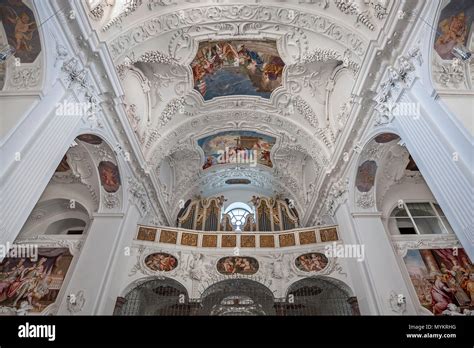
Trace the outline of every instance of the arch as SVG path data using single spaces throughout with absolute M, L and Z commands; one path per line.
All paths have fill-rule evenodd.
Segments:
M 188 304 L 188 293 L 185 287 L 179 282 L 170 278 L 166 278 L 148 277 L 134 282 L 127 287 L 128 289 L 124 297 L 122 306 L 117 310 L 115 314 L 120 315 L 162 315 L 166 316 L 181 315 L 189 315 L 190 307 Z
M 108 211 L 119 208 L 122 197 L 122 184 L 116 192 L 105 192 L 100 183 L 99 165 L 102 159 L 114 160 L 119 165 L 114 152 L 108 143 L 102 136 L 91 133 L 80 133 L 74 138 L 73 145 L 69 147 L 39 199 L 16 238 L 26 239 L 46 233 L 50 225 L 61 220 L 74 219 L 82 220 L 85 224 L 78 224 L 78 220 L 70 227 L 83 225 L 83 234 L 86 235 L 93 213 L 102 210 Z M 114 202 L 113 206 L 108 209 L 107 202 Z M 56 207 L 51 207 L 57 202 Z
M 324 276 L 316 276 L 299 280 L 289 286 L 287 291 L 286 298 L 288 304 L 286 308 L 286 315 L 359 315 L 357 300 L 353 293 L 352 289 L 348 285 L 341 281 L 336 279 Z
M 74 209 L 71 209 L 71 200 L 63 198 L 54 198 L 42 201 L 36 205 L 22 229 L 18 234 L 17 239 L 22 240 L 34 238 L 38 236 L 55 235 L 66 235 L 67 231 L 72 229 L 77 230 L 82 230 L 81 234 L 85 234 L 91 221 L 92 217 L 84 206 L 79 202 L 74 202 Z
M 247 279 L 228 279 L 216 283 L 208 287 L 201 295 L 201 304 L 200 315 L 215 315 L 219 316 L 238 315 L 275 315 L 274 298 L 272 291 L 264 285 L 256 281 Z
M 121 157 L 117 155 L 121 148 L 117 149 L 109 144 L 111 143 L 104 134 L 98 132 L 80 131 L 74 138 L 75 143 L 81 142 L 95 168 L 94 175 L 98 184 L 98 204 L 96 211 L 116 211 L 124 207 L 121 203 L 124 197 L 125 191 L 123 188 L 125 183 L 123 182 L 125 165 L 122 161 Z
M 368 44 L 367 39 L 340 21 L 327 17 L 324 12 L 310 13 L 298 8 L 292 8 L 294 15 L 293 19 L 288 18 L 288 10 L 272 5 L 263 6 L 259 4 L 255 5 L 241 5 L 237 12 L 235 5 L 227 4 L 217 6 L 210 4 L 199 8 L 192 8 L 177 10 L 163 14 L 154 12 L 142 19 L 139 23 L 135 22 L 131 25 L 127 23 L 121 32 L 117 32 L 115 36 L 110 35 L 108 39 L 110 43 L 112 55 L 115 63 L 120 62 L 130 49 L 137 51 L 139 47 L 161 36 L 168 34 L 173 34 L 173 41 L 178 41 L 186 43 L 188 48 L 193 37 L 208 34 L 200 28 L 207 25 L 228 23 L 227 27 L 220 25 L 218 30 L 221 35 L 223 30 L 233 34 L 253 28 L 252 24 L 260 29 L 260 22 L 273 23 L 279 27 L 285 27 L 295 31 L 294 36 L 318 35 L 321 41 L 337 42 L 337 46 L 342 50 L 347 49 L 353 51 L 358 58 L 362 57 Z M 169 51 L 175 54 L 178 50 L 175 43 L 169 47 Z M 189 58 L 196 49 L 192 46 L 189 50 Z M 270 33 L 267 29 L 262 28 L 267 37 Z M 298 40 L 298 44 L 302 45 L 304 40 Z M 194 33 L 188 28 L 195 28 Z M 292 37 L 285 37 L 289 41 Z
M 361 146 L 360 154 L 356 158 L 350 185 L 354 188 L 351 191 L 355 209 L 376 209 L 377 205 L 378 179 L 380 176 L 382 164 L 384 164 L 385 156 L 392 146 L 400 141 L 400 136 L 393 132 L 378 131 L 372 134 L 364 146 Z

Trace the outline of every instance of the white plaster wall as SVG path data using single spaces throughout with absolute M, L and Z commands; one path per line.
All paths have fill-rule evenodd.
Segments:
M 460 122 L 463 127 L 468 131 L 471 136 L 474 136 L 474 120 L 473 116 L 474 112 L 474 92 L 471 94 L 464 95 L 460 93 L 456 95 L 452 94 L 446 94 L 440 95 L 440 99 L 456 116 Z

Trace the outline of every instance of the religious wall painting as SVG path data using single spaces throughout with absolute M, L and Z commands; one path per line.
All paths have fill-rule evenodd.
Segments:
M 21 0 L 0 0 L 0 16 L 9 45 L 15 49 L 14 57 L 19 58 L 19 63 L 33 63 L 41 51 L 41 45 L 38 31 L 38 27 L 32 10 Z
M 203 97 L 206 101 L 215 97 L 236 95 L 259 96 L 268 99 L 273 91 L 282 84 L 282 79 L 284 64 L 277 50 L 276 41 L 260 40 L 245 40 L 233 41 L 206 41 L 199 44 L 198 51 L 191 65 L 194 78 L 194 87 Z
M 295 264 L 298 269 L 304 272 L 317 272 L 323 270 L 327 266 L 328 262 L 328 258 L 324 254 L 320 253 L 308 253 L 300 256 L 295 259 Z
M 98 167 L 101 183 L 105 191 L 109 193 L 116 193 L 119 188 L 121 184 L 119 171 L 117 166 L 113 163 L 109 161 L 100 162 Z
M 202 168 L 207 169 L 216 165 L 227 164 L 237 164 L 255 166 L 258 164 L 272 168 L 273 166 L 270 156 L 271 151 L 276 142 L 276 138 L 252 131 L 225 131 L 199 139 L 197 144 L 202 148 L 205 157 L 205 161 Z
M 450 312 L 457 307 L 457 311 L 462 313 L 466 310 L 474 310 L 474 266 L 463 249 L 451 248 L 453 249 L 416 249 L 408 250 L 404 260 L 408 273 L 421 305 L 427 309 L 435 315 L 451 314 Z
M 250 257 L 232 256 L 224 257 L 218 260 L 217 265 L 217 269 L 219 273 L 226 275 L 238 274 L 249 275 L 255 274 L 258 271 L 259 267 L 258 261 L 254 258 Z
M 356 186 L 360 192 L 366 192 L 370 191 L 374 184 L 377 167 L 376 162 L 371 160 L 367 160 L 360 165 L 358 169 L 356 180 Z
M 41 312 L 47 307 L 55 302 L 62 286 L 73 257 L 67 248 L 38 248 L 36 254 L 33 252 L 28 255 L 31 257 L 21 257 L 25 254 L 19 254 L 20 250 L 28 250 L 33 251 L 33 248 L 16 250 L 17 255 L 12 255 L 13 249 L 10 250 L 9 254 L 0 264 L 0 307 L 6 307 L 10 308 L 18 314 L 24 314 L 27 312 Z
M 91 134 L 82 134 L 77 137 L 78 140 L 85 142 L 92 145 L 98 145 L 102 144 L 103 140 L 99 137 L 95 135 Z
M 466 46 L 469 38 L 472 34 L 472 24 L 474 20 L 474 2 L 471 0 L 451 0 L 447 6 L 442 10 L 436 28 L 437 32 L 434 47 L 435 50 L 440 57 L 445 60 L 450 60 L 456 57 L 452 53 L 452 49 L 457 45 L 461 45 Z
M 395 134 L 391 133 L 384 133 L 379 135 L 374 138 L 375 142 L 380 143 L 387 143 L 400 138 L 399 137 L 399 136 Z
M 167 253 L 163 253 L 159 252 L 160 253 L 154 253 L 147 256 L 144 261 L 145 264 L 150 270 L 155 271 L 166 272 L 174 270 L 178 264 L 178 260 L 174 256 Z

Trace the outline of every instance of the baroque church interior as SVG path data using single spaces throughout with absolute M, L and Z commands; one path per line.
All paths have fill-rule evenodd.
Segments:
M 474 251 L 472 146 L 474 98 L 474 25 L 473 0 L 134 0 L 0 0 L 0 140 L 1 148 L 0 314 L 5 315 L 305 316 L 326 315 L 472 315 L 474 311 Z

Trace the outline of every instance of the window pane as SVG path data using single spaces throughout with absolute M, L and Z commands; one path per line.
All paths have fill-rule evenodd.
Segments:
M 450 225 L 446 217 L 443 217 L 441 218 L 444 225 L 448 231 L 446 232 L 454 234 L 454 231 Z
M 414 229 L 416 228 L 411 227 L 407 227 L 403 228 L 401 227 L 400 226 L 399 231 L 401 235 L 413 234 L 417 234 L 416 230 Z
M 231 219 L 230 218 L 231 223 L 236 230 L 240 230 L 241 226 L 244 224 L 246 216 L 250 213 L 248 211 L 240 208 L 236 208 L 231 210 L 227 213 L 230 215 Z
M 444 229 L 443 229 L 439 219 L 437 218 L 414 218 L 414 220 L 420 234 L 438 234 L 445 233 Z
M 419 216 L 436 216 L 436 215 L 431 206 L 429 203 L 407 203 L 408 210 L 409 210 L 412 216 L 412 217 Z
M 410 218 L 397 218 L 396 220 L 398 229 L 401 235 L 402 234 L 416 234 L 416 231 L 412 222 Z

